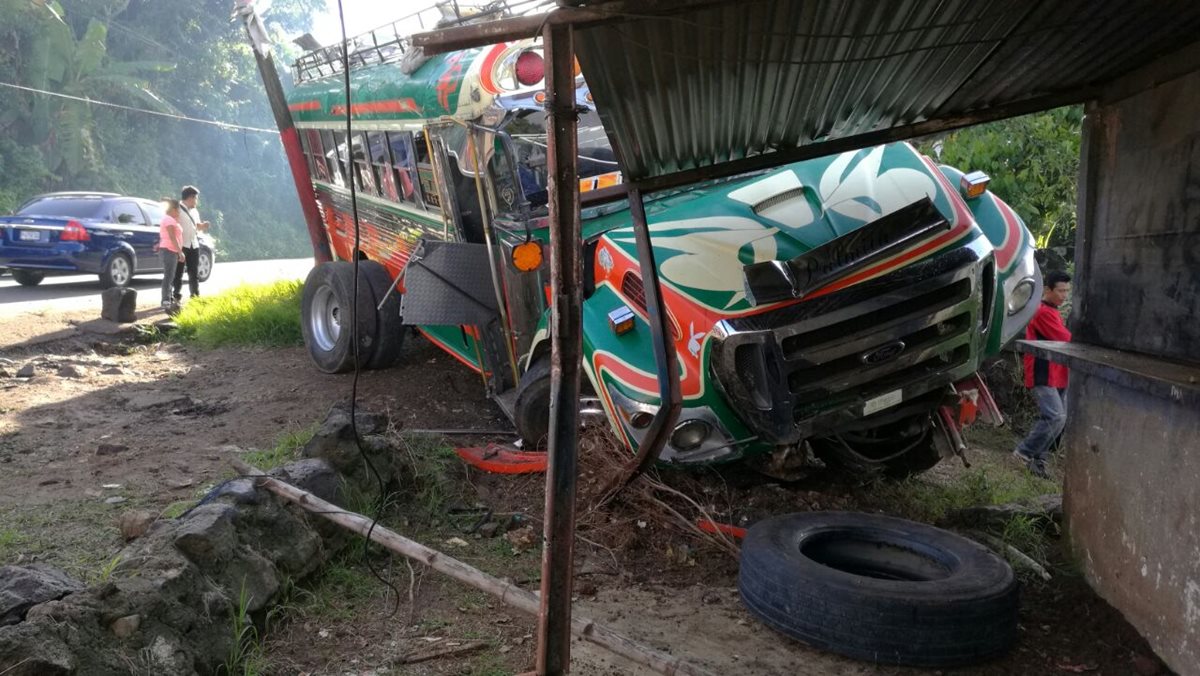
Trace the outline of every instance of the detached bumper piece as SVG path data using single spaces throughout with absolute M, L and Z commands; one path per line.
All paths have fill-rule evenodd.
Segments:
M 811 436 L 864 426 L 864 421 L 882 422 L 936 408 L 932 393 L 973 373 L 985 333 L 981 321 L 982 287 L 989 283 L 984 272 L 991 257 L 988 253 L 968 245 L 841 291 L 761 314 L 719 322 L 715 330 L 712 363 L 717 382 L 743 419 L 766 442 L 791 445 Z
M 918 242 L 950 229 L 950 225 L 927 197 L 787 261 L 770 261 L 743 266 L 746 294 L 751 304 L 758 305 L 802 298 L 832 282 L 900 252 Z

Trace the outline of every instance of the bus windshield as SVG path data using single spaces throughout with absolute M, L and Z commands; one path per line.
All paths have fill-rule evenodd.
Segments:
M 512 139 L 517 169 L 522 190 L 531 207 L 536 208 L 546 205 L 548 199 L 547 144 L 547 114 L 540 110 L 529 110 L 521 113 L 504 128 Z M 585 179 L 609 175 L 613 183 L 617 183 L 619 167 L 598 115 L 594 110 L 587 110 L 581 114 L 578 124 L 578 175 L 583 184 Z

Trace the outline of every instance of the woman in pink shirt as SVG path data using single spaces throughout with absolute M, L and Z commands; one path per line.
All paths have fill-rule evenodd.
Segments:
M 160 233 L 159 250 L 163 265 L 162 298 L 162 307 L 166 310 L 170 310 L 174 307 L 173 300 L 173 284 L 176 266 L 184 262 L 184 255 L 182 251 L 182 228 L 178 220 L 180 213 L 180 204 L 178 200 L 168 198 L 164 200 L 166 208 L 166 212 L 160 225 Z

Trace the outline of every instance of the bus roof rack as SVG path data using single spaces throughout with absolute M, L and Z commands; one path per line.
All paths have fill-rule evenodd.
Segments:
M 412 48 L 408 33 L 414 21 L 420 31 L 459 26 L 529 13 L 554 5 L 554 0 L 496 0 L 480 5 L 468 5 L 458 0 L 441 0 L 433 5 L 362 34 L 347 39 L 348 62 L 351 68 L 398 61 Z M 304 54 L 292 65 L 296 82 L 306 82 L 341 73 L 343 69 L 341 46 L 336 44 L 315 49 Z

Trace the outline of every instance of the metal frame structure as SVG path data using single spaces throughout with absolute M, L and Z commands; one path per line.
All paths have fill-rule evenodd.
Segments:
M 649 250 L 649 239 L 641 194 L 883 143 L 964 127 L 1098 98 L 1107 82 L 1195 39 L 1188 27 L 1200 23 L 1200 12 L 1177 2 L 1175 21 L 1146 20 L 1135 27 L 1117 18 L 1134 11 L 1118 0 L 1058 7 L 1029 2 L 988 7 L 1011 23 L 994 37 L 972 43 L 914 47 L 913 51 L 928 54 L 940 49 L 979 49 L 975 61 L 957 81 L 938 84 L 950 92 L 935 109 L 855 127 L 848 133 L 794 139 L 788 143 L 763 143 L 760 151 L 725 161 L 697 154 L 693 167 L 667 171 L 639 162 L 633 173 L 617 137 L 611 138 L 627 180 L 623 185 L 587 193 L 582 200 L 587 205 L 628 197 L 641 252 Z M 562 92 L 548 91 L 554 123 L 551 139 L 558 160 L 550 169 L 563 172 L 551 186 L 554 287 L 553 375 L 554 399 L 551 433 L 538 655 L 538 674 L 565 674 L 570 660 L 566 629 L 569 625 L 574 515 L 576 448 L 575 416 L 564 402 L 579 389 L 578 355 L 580 291 L 577 246 L 565 246 L 578 231 L 578 194 L 574 178 L 574 153 L 561 151 L 574 141 L 573 127 L 560 123 L 571 116 L 562 107 Z M 718 0 L 663 0 L 646 4 L 621 0 L 559 1 L 560 7 L 550 13 L 450 28 L 412 37 L 413 44 L 434 53 L 544 35 L 546 59 L 560 72 L 575 61 L 576 47 L 571 32 L 622 23 L 629 24 L 742 4 Z M 650 298 L 659 285 L 652 257 L 638 256 L 648 294 L 648 313 L 654 335 L 660 393 L 663 402 L 678 402 L 678 376 L 672 377 L 671 360 L 659 348 L 665 334 L 661 308 Z M 929 3 L 912 1 L 897 10 L 895 35 L 936 27 L 944 31 L 950 24 L 930 26 Z M 1069 16 L 1053 36 L 1039 22 L 1039 12 L 1061 12 Z M 912 102 L 930 86 L 919 81 L 910 89 L 890 90 L 883 95 Z M 1098 24 L 1128 43 L 1131 49 L 1114 51 L 1095 31 Z M 683 60 L 668 44 L 659 52 L 649 43 L 639 46 L 667 62 Z M 637 457 L 654 456 L 663 441 L 649 434 Z M 765 54 L 768 48 L 750 40 L 749 51 L 728 58 L 736 59 Z M 716 40 L 706 57 L 720 63 L 726 43 Z M 786 26 L 765 35 L 790 47 Z M 662 406 L 656 425 L 672 418 L 672 405 Z M 1079 72 L 1055 66 L 1055 59 L 1081 64 Z M 722 33 L 752 30 L 748 25 L 722 26 Z M 971 28 L 988 32 L 995 27 L 977 19 Z M 611 66 L 626 74 L 616 62 L 629 57 L 621 55 L 597 68 Z M 807 35 L 798 37 L 844 39 L 855 35 Z M 1044 77 L 1040 84 L 1028 84 L 1026 73 Z M 1085 55 L 1088 49 L 1102 49 L 1107 58 Z M 1086 36 L 1091 44 L 1081 48 L 1073 36 Z M 1031 35 L 1041 30 L 1040 38 L 1022 35 L 1018 29 L 1024 25 Z M 659 151 L 676 140 L 662 140 Z M 682 156 L 692 149 L 674 147 Z M 638 469 L 635 465 L 617 485 Z

